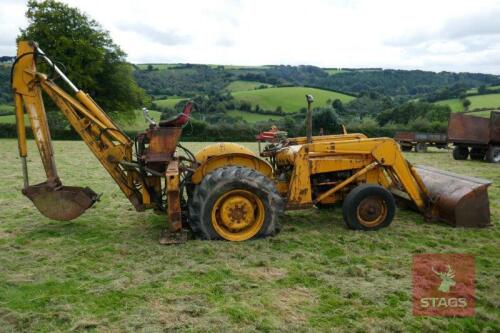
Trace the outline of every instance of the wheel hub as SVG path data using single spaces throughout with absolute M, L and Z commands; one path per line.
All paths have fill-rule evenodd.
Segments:
M 222 238 L 233 241 L 241 241 L 249 239 L 256 235 L 260 230 L 264 223 L 265 215 L 264 205 L 261 200 L 256 194 L 246 190 L 236 189 L 225 193 L 216 201 L 212 210 L 212 225 L 215 230 Z
M 360 223 L 368 227 L 373 227 L 383 222 L 387 214 L 387 210 L 386 206 L 384 202 L 381 198 L 375 197 L 369 197 L 364 199 L 360 202 L 358 206 L 357 213 L 358 219 Z
M 245 228 L 252 224 L 254 217 L 254 209 L 252 203 L 247 198 L 238 195 L 227 198 L 223 203 L 221 207 L 221 221 L 223 225 L 233 230 L 240 230 Z

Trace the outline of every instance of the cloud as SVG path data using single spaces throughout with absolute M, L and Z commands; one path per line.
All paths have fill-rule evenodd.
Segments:
M 172 30 L 168 31 L 163 31 L 142 23 L 138 22 L 132 23 L 122 23 L 116 27 L 124 31 L 134 32 L 135 33 L 144 36 L 152 41 L 157 42 L 163 45 L 179 45 L 188 44 L 192 39 L 188 36 L 179 34 Z
M 441 30 L 442 34 L 445 38 L 452 38 L 450 39 L 462 38 L 472 36 L 500 35 L 500 8 L 490 10 L 481 10 L 483 11 L 449 19 Z
M 231 47 L 235 45 L 235 41 L 233 39 L 225 37 L 220 37 L 222 38 L 217 39 L 215 43 L 216 46 L 229 47 Z
M 325 67 L 371 67 L 500 73 L 500 18 L 500 0 L 377 0 L 294 0 L 280 1 L 258 0 L 184 0 L 180 1 L 150 0 L 62 0 L 71 6 L 79 8 L 100 23 L 109 31 L 115 42 L 127 52 L 129 61 L 138 63 L 151 62 L 178 62 L 247 65 L 278 64 L 308 64 Z M 0 0 L 0 55 L 15 54 L 15 39 L 19 27 L 25 27 L 25 2 Z
M 495 8 L 491 10 L 485 10 L 478 12 L 463 14 L 462 16 L 449 18 L 443 22 L 440 28 L 434 31 L 423 28 L 413 32 L 405 32 L 392 36 L 387 37 L 384 42 L 389 46 L 403 47 L 416 45 L 433 41 L 440 41 L 445 43 L 451 40 L 460 40 L 469 37 L 478 37 L 482 38 L 493 35 L 500 36 L 500 8 Z

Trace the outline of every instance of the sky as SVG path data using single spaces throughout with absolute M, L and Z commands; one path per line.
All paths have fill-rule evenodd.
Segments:
M 67 4 L 77 7 L 100 23 L 128 55 L 128 61 L 135 63 L 197 63 L 230 65 L 303 64 L 334 68 L 351 67 L 373 67 L 460 72 L 464 71 L 500 74 L 500 0 L 449 1 L 445 0 L 353 0 L 308 0 L 304 1 L 284 0 L 179 0 L 173 1 L 139 0 L 63 0 Z M 26 2 L 21 0 L 0 0 L 0 55 L 15 55 L 15 37 L 20 29 L 28 24 L 25 18 Z

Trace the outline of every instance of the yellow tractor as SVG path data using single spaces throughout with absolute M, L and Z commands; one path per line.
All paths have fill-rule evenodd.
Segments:
M 376 230 L 387 226 L 393 221 L 396 200 L 402 202 L 423 214 L 426 219 L 442 220 L 454 226 L 486 226 L 490 224 L 490 216 L 487 189 L 489 181 L 457 175 L 426 167 L 413 167 L 403 156 L 394 140 L 387 138 L 368 138 L 362 134 L 312 136 L 311 115 L 312 96 L 307 96 L 308 110 L 306 123 L 307 137 L 289 138 L 275 129 L 260 136 L 260 141 L 266 142 L 259 156 L 243 146 L 233 143 L 213 144 L 194 154 L 179 144 L 182 128 L 189 119 L 192 103 L 187 103 L 183 112 L 174 118 L 157 123 L 145 114 L 150 123 L 149 128 L 132 140 L 114 123 L 89 95 L 78 89 L 34 42 L 20 41 L 12 72 L 12 85 L 14 93 L 19 146 L 24 180 L 23 192 L 46 217 L 58 220 L 70 220 L 79 216 L 100 198 L 89 188 L 63 186 L 56 170 L 53 150 L 42 97 L 42 90 L 49 96 L 137 210 L 153 209 L 168 215 L 168 226 L 160 237 L 160 242 L 166 244 L 184 242 L 190 229 L 199 238 L 238 241 L 274 235 L 280 230 L 280 216 L 287 210 L 321 207 L 341 203 L 347 227 L 360 230 Z M 28 114 L 33 134 L 46 172 L 47 182 L 29 185 L 24 113 Z M 74 93 L 67 93 L 36 68 L 37 62 L 46 62 Z M 177 154 L 178 149 L 185 153 Z

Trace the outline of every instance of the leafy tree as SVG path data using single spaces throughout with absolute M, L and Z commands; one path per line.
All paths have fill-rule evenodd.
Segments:
M 152 64 L 148 64 L 147 67 L 147 71 L 153 71 L 154 69 L 153 65 Z
M 93 96 L 100 105 L 108 112 L 128 116 L 133 115 L 133 109 L 142 105 L 146 100 L 146 96 L 143 90 L 138 87 L 132 76 L 132 67 L 125 62 L 126 55 L 119 46 L 114 43 L 109 34 L 94 20 L 78 9 L 54 0 L 46 0 L 42 1 L 28 0 L 26 16 L 29 24 L 27 28 L 22 30 L 17 40 L 33 40 L 54 60 L 62 63 L 68 75 L 79 88 L 86 91 Z
M 471 105 L 471 101 L 469 99 L 465 98 L 462 102 L 462 104 L 465 110 L 468 110 L 469 106 Z
M 335 99 L 331 104 L 331 105 L 334 109 L 339 115 L 344 115 L 346 112 L 346 110 L 341 100 L 339 99 Z
M 322 128 L 328 133 L 339 133 L 340 123 L 339 118 L 331 108 L 315 108 L 313 114 L 313 128 L 314 132 L 319 132 L 320 128 Z

